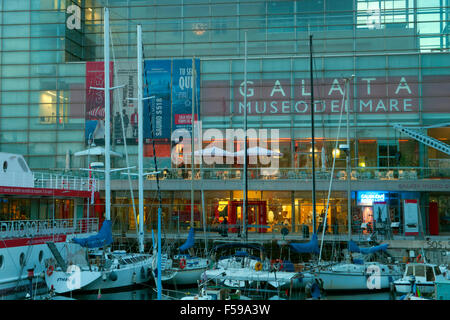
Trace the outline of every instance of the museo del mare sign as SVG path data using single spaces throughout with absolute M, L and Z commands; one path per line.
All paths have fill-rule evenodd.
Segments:
M 422 77 L 420 84 L 417 76 L 408 76 L 372 77 L 355 77 L 350 84 L 349 97 L 350 110 L 361 114 L 415 113 L 419 112 L 420 98 L 422 96 L 422 112 L 448 112 L 446 107 L 450 101 L 442 98 L 442 93 L 450 90 L 450 76 L 436 76 Z M 311 110 L 311 88 L 309 79 L 254 79 L 247 81 L 247 114 L 255 115 L 310 114 Z M 244 110 L 245 82 L 241 80 L 237 80 L 231 83 L 226 81 L 202 81 L 202 102 L 204 106 L 202 111 L 204 115 L 210 115 L 243 114 Z M 314 112 L 321 114 L 339 114 L 342 107 L 342 98 L 345 92 L 345 86 L 342 78 L 322 78 L 314 81 Z M 421 94 L 419 94 L 419 85 L 421 89 Z

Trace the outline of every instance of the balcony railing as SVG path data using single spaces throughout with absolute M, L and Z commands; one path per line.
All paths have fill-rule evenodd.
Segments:
M 44 172 L 34 172 L 34 187 L 37 188 L 60 189 L 82 191 L 91 191 L 93 187 L 95 191 L 99 191 L 99 184 L 97 179 L 87 177 L 83 175 L 69 175 L 60 173 Z
M 351 180 L 407 180 L 430 179 L 446 179 L 450 178 L 450 168 L 410 167 L 397 167 L 393 168 L 377 167 L 359 167 L 351 169 Z M 312 170 L 307 168 L 280 168 L 276 169 L 270 168 L 248 168 L 248 178 L 254 180 L 254 179 L 269 180 L 312 180 Z M 240 180 L 243 176 L 243 168 L 203 168 L 201 169 L 194 169 L 194 179 L 219 180 Z M 192 180 L 192 169 L 170 168 L 162 171 L 159 176 L 161 180 L 167 179 L 172 180 Z M 329 180 L 331 177 L 331 169 L 317 169 L 315 175 L 316 180 Z M 333 177 L 334 181 L 347 180 L 347 172 L 345 168 L 336 168 Z M 123 179 L 127 176 L 117 174 L 111 177 L 114 179 Z M 157 178 L 153 175 L 149 175 L 146 179 L 153 180 Z M 133 179 L 138 179 L 134 175 Z M 152 169 L 148 169 L 147 171 L 152 171 Z

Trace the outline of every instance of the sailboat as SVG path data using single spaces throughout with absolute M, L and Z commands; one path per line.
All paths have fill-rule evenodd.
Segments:
M 373 291 L 390 289 L 391 283 L 400 278 L 403 273 L 399 265 L 385 263 L 381 263 L 377 261 L 368 261 L 368 259 L 353 258 L 351 252 L 364 255 L 368 257 L 373 256 L 382 252 L 386 252 L 388 245 L 386 244 L 364 248 L 360 248 L 352 241 L 348 241 L 349 261 L 326 265 L 318 265 L 312 270 L 323 283 L 322 286 L 325 291 L 340 290 L 350 290 Z
M 105 121 L 105 219 L 98 234 L 87 238 L 76 238 L 71 241 L 86 249 L 86 258 L 83 262 L 79 253 L 77 257 L 78 262 L 64 261 L 53 243 L 47 243 L 56 261 L 56 266 L 50 266 L 46 273 L 45 278 L 48 289 L 59 294 L 75 291 L 84 291 L 122 288 L 148 282 L 151 277 L 152 256 L 143 252 L 143 210 L 140 210 L 139 237 L 139 253 L 127 253 L 122 250 L 111 251 L 109 245 L 113 243 L 112 232 L 112 224 L 110 214 L 111 210 L 110 165 L 110 121 Z M 115 88 L 110 88 L 109 71 L 109 9 L 104 7 L 104 60 L 105 88 L 92 88 L 105 91 L 105 119 L 110 119 L 110 98 L 109 91 Z M 144 198 L 140 197 L 141 203 Z
M 57 267 L 50 266 L 45 275 L 45 280 L 49 290 L 57 294 L 62 294 L 77 291 L 92 291 L 122 288 L 131 286 L 149 281 L 151 274 L 151 256 L 147 254 L 143 254 L 127 253 L 123 250 L 109 251 L 105 248 L 113 242 L 110 220 L 105 220 L 98 234 L 85 238 L 75 238 L 71 240 L 77 244 L 86 249 L 86 259 L 82 263 L 83 254 L 78 254 L 77 263 L 68 265 L 61 257 L 58 251 L 52 250 L 51 243 L 48 244 L 55 257 Z
M 210 264 L 210 260 L 208 258 L 198 257 L 185 252 L 189 252 L 189 249 L 193 248 L 195 241 L 195 229 L 191 227 L 186 242 L 178 248 L 179 252 L 170 259 L 168 259 L 168 255 L 165 255 L 166 261 L 164 271 L 166 276 L 162 278 L 162 282 L 166 284 L 183 285 L 194 285 L 199 281 L 202 273 L 207 269 Z

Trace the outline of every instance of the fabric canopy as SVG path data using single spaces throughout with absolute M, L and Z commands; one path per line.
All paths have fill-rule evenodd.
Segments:
M 181 252 L 185 251 L 194 246 L 195 238 L 195 233 L 194 228 L 191 228 L 189 232 L 188 237 L 186 241 L 183 245 L 179 247 L 180 252 Z
M 99 146 L 95 147 L 84 150 L 77 152 L 74 153 L 74 156 L 87 156 L 89 155 L 94 156 L 98 156 L 105 155 L 105 148 L 101 147 L 102 146 Z M 110 152 L 110 156 L 117 157 L 122 157 L 122 154 L 111 150 Z
M 368 254 L 377 252 L 382 251 L 386 251 L 388 244 L 378 245 L 380 246 L 375 246 L 368 248 L 362 248 L 358 247 L 356 243 L 352 241 L 349 241 L 348 244 L 348 248 L 350 252 L 355 252 L 364 254 Z
M 220 157 L 232 157 L 235 155 L 232 153 L 222 149 L 215 146 L 211 146 L 213 147 L 206 148 L 202 150 L 198 150 L 194 152 L 194 155 L 197 156 L 201 156 Z
M 290 247 L 295 251 L 298 253 L 319 253 L 319 249 L 318 242 L 317 234 L 313 234 L 311 239 L 309 242 L 305 243 L 290 243 Z
M 283 154 L 279 152 L 267 149 L 260 147 L 255 147 L 247 149 L 247 156 L 275 156 L 279 157 L 283 156 Z M 236 151 L 235 156 L 244 156 L 245 154 L 245 150 L 241 150 L 237 152 Z
M 97 248 L 109 245 L 113 242 L 112 233 L 112 224 L 110 220 L 104 220 L 104 221 L 100 230 L 97 234 L 86 238 L 73 238 L 72 241 L 78 244 L 83 247 L 90 248 Z

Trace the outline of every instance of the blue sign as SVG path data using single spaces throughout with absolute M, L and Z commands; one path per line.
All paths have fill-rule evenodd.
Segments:
M 149 60 L 144 62 L 144 74 L 145 76 L 143 97 L 153 96 L 155 98 L 145 100 L 144 105 L 144 124 L 143 122 L 144 139 L 146 143 L 150 142 L 152 138 L 158 141 L 168 142 L 170 140 L 171 130 L 171 113 L 170 109 L 171 97 L 171 60 Z M 152 134 L 152 128 L 153 130 L 153 137 Z
M 365 191 L 361 192 L 358 192 L 357 197 L 357 205 L 365 205 L 369 206 L 373 205 L 374 202 L 385 202 L 388 198 L 385 192 L 373 191 Z
M 173 70 L 172 77 L 173 81 L 172 86 L 172 106 L 174 125 L 173 130 L 184 128 L 191 132 L 192 122 L 191 123 L 192 114 L 192 102 L 193 76 L 192 59 L 182 59 L 180 60 L 173 60 Z M 200 60 L 195 58 L 195 69 L 196 73 L 195 84 L 195 90 L 196 94 L 195 96 L 194 117 L 198 117 L 200 102 L 199 104 L 200 92 Z

